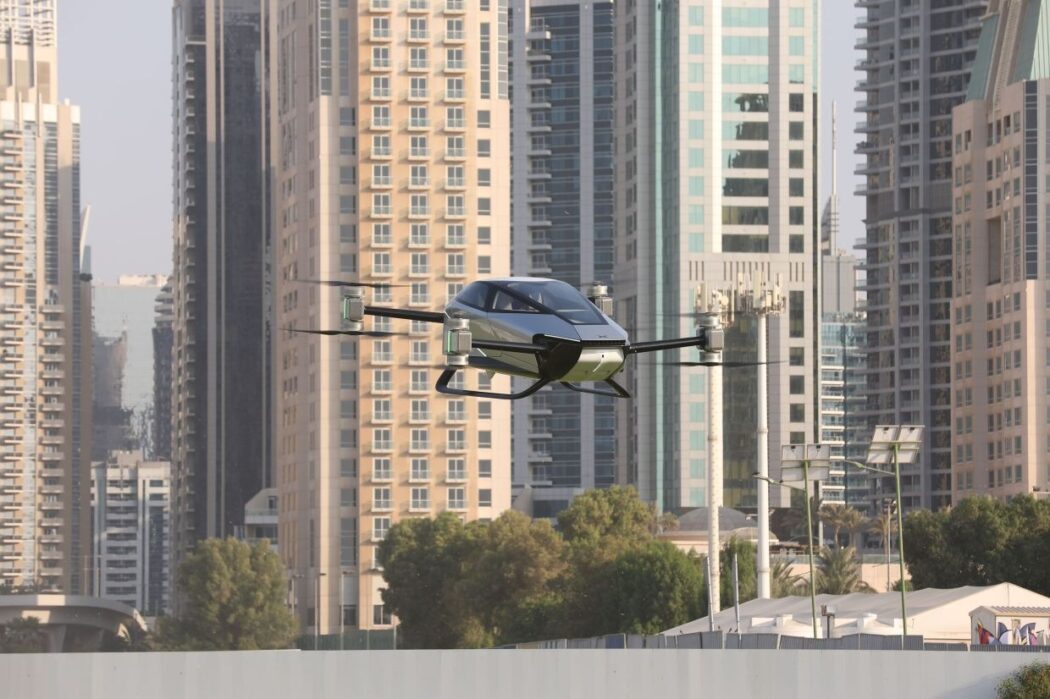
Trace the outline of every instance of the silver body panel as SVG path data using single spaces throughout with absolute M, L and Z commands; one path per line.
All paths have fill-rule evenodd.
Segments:
M 602 322 L 591 324 L 572 323 L 553 312 L 532 311 L 526 312 L 501 312 L 462 301 L 463 291 L 445 309 L 447 316 L 468 318 L 474 339 L 524 343 L 532 343 L 537 336 L 560 338 L 573 342 L 581 342 L 584 346 L 577 362 L 558 380 L 570 382 L 604 381 L 619 372 L 623 366 L 628 335 L 614 320 L 598 312 Z M 505 366 L 497 371 L 533 377 L 539 376 L 539 369 L 535 355 L 530 353 L 484 350 L 474 350 L 475 355 L 497 360 Z M 496 279 L 477 283 L 499 288 L 503 281 L 520 281 Z M 529 282 L 548 282 L 552 284 L 564 284 L 554 280 L 528 279 Z M 580 299 L 589 305 L 587 298 L 580 294 Z

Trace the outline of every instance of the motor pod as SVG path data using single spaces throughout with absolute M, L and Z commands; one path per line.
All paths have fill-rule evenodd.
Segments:
M 360 287 L 346 287 L 343 291 L 341 314 L 342 329 L 352 331 L 359 331 L 363 330 L 363 321 L 365 313 L 365 308 L 364 289 Z
M 591 284 L 589 289 L 588 298 L 598 309 L 602 313 L 607 316 L 611 317 L 613 313 L 613 299 L 608 293 L 608 289 L 606 285 L 601 282 L 596 281 Z
M 450 367 L 464 367 L 468 365 L 469 357 L 472 347 L 472 336 L 469 326 L 469 320 L 465 318 L 446 318 L 444 325 L 445 341 L 443 351 L 446 358 L 446 365 Z
M 722 361 L 721 354 L 724 348 L 724 332 L 718 314 L 710 313 L 700 315 L 699 326 L 705 340 L 704 344 L 699 348 L 701 361 L 714 362 Z

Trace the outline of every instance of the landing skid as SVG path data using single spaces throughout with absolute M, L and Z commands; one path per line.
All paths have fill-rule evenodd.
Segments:
M 517 393 L 506 394 L 493 392 L 454 388 L 448 385 L 457 372 L 459 368 L 446 368 L 437 381 L 436 390 L 440 393 L 459 396 L 500 399 L 505 400 L 516 400 L 530 396 L 552 382 L 548 379 L 539 379 L 522 391 Z

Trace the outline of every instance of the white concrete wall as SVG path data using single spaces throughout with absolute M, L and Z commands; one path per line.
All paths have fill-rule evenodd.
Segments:
M 875 699 L 915 697 L 957 699 L 994 697 L 996 684 L 1017 667 L 1037 660 L 1050 661 L 1049 655 L 1018 653 L 859 651 L 630 650 L 491 650 L 483 651 L 436 651 L 177 653 L 0 655 L 0 677 L 4 677 L 1 696 L 37 699 L 76 697 L 104 699 L 235 697 L 286 699 L 293 697 L 365 697 L 372 699 L 415 697 L 462 699 L 561 697 L 600 697 L 604 699 L 651 697 L 787 697 Z

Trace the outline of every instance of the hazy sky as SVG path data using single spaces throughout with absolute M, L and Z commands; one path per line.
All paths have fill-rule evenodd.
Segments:
M 119 274 L 169 272 L 171 267 L 171 140 L 170 136 L 171 62 L 170 0 L 59 0 L 60 96 L 82 107 L 82 182 L 84 202 L 92 204 L 89 238 L 93 251 L 93 272 L 99 280 L 114 281 Z M 858 75 L 854 69 L 858 56 L 853 47 L 858 33 L 853 27 L 856 10 L 848 0 L 823 0 L 822 139 L 823 143 L 822 198 L 830 191 L 830 101 L 838 100 L 839 144 L 839 185 L 843 248 L 861 236 L 862 201 L 851 195 L 856 186 L 853 128 L 858 116 L 851 110 L 858 97 L 853 91 Z

